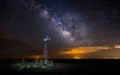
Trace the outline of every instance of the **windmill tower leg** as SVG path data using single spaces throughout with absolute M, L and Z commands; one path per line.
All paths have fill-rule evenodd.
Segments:
M 45 42 L 45 44 L 43 54 L 43 65 L 47 65 L 48 61 L 48 57 L 47 46 L 47 42 Z

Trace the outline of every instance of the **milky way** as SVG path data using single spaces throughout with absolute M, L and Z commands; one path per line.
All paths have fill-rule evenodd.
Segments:
M 60 16 L 56 13 L 53 11 L 51 12 L 47 10 L 48 9 L 51 10 L 48 8 L 46 9 L 44 9 L 43 10 L 39 12 L 40 16 L 42 16 L 44 20 L 47 20 L 45 21 L 49 24 L 48 29 L 49 27 L 51 31 L 54 31 L 58 33 L 54 34 L 55 36 L 58 35 L 64 38 L 64 40 L 68 40 L 66 41 L 70 43 L 73 45 L 72 43 L 77 42 L 75 45 L 79 45 L 84 43 L 88 44 L 88 29 L 89 29 L 85 23 L 85 20 L 84 22 L 81 16 L 80 18 L 80 15 L 73 12 L 68 12 L 70 11 L 62 13 L 61 14 Z M 79 40 L 85 40 L 85 41 L 81 43 Z
M 0 11 L 1 16 L 0 21 L 1 19 L 1 27 L 5 28 L 5 30 L 8 30 L 10 34 L 20 37 L 22 37 L 20 38 L 29 41 L 27 42 L 33 43 L 39 46 L 42 43 L 40 39 L 42 39 L 43 36 L 46 35 L 50 36 L 52 39 L 52 43 L 50 44 L 58 44 L 60 47 L 62 44 L 66 45 L 70 44 L 72 46 L 77 46 L 86 45 L 84 46 L 93 45 L 108 45 L 119 44 L 119 41 L 116 41 L 120 39 L 119 30 L 120 27 L 119 24 L 119 1 L 113 1 L 115 2 L 107 1 L 100 1 L 90 0 L 92 1 L 86 0 L 79 0 L 81 1 L 73 0 L 52 0 L 54 1 L 48 0 L 29 0 L 31 1 L 25 0 L 19 0 L 21 1 L 13 0 L 5 0 L 1 1 L 1 13 Z M 112 43 L 110 43 L 110 40 L 112 40 Z

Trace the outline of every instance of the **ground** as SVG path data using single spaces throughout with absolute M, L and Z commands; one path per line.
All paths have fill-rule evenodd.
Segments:
M 63 75 L 79 73 L 80 74 L 94 74 L 99 73 L 97 74 L 103 73 L 101 74 L 105 73 L 109 73 L 113 72 L 114 74 L 119 72 L 120 68 L 120 61 L 119 59 L 115 60 L 111 59 L 107 60 L 109 59 L 104 60 L 106 59 L 102 60 L 101 58 L 101 60 L 95 59 L 88 59 L 82 60 L 84 59 L 78 60 L 67 60 L 69 59 L 64 60 L 60 59 L 62 60 L 53 60 L 53 64 L 50 64 L 45 66 L 40 64 L 41 63 L 36 64 L 34 63 L 27 63 L 23 64 L 19 63 L 11 63 L 7 64 L 9 63 L 5 64 L 6 63 L 2 64 L 1 62 L 0 67 L 0 71 L 5 73 L 9 73 L 10 75 L 11 71 L 13 73 L 21 74 L 19 73 L 35 74 L 33 73 L 37 74 L 41 74 L 42 73 L 51 75 L 52 74 Z

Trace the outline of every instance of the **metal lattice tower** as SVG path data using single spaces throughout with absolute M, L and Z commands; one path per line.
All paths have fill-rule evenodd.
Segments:
M 47 41 L 51 39 L 47 36 L 46 35 L 43 39 L 44 43 L 44 47 L 43 54 L 42 63 L 45 65 L 47 65 L 48 61 L 48 54 L 47 45 Z

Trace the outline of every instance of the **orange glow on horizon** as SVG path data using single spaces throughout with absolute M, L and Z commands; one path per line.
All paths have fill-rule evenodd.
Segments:
M 113 47 L 117 48 L 120 48 L 120 45 L 116 45 Z
M 43 57 L 40 55 L 30 55 L 32 56 L 28 56 L 27 58 L 34 59 L 41 59 Z
M 63 53 L 66 54 L 75 54 L 84 53 L 86 52 L 82 50 L 80 51 L 81 50 L 72 49 L 71 51 L 67 51 Z
M 73 59 L 80 59 L 80 57 L 78 56 L 74 56 Z
M 61 52 L 61 54 L 79 54 L 92 52 L 98 51 L 93 49 L 86 50 L 88 49 L 72 49 L 70 50 Z
M 68 50 L 60 52 L 62 53 L 60 54 L 80 54 L 93 52 L 101 50 L 109 50 L 110 48 L 111 47 L 103 46 L 92 46 L 90 47 L 79 47 Z
M 85 58 L 83 55 L 96 52 L 98 51 L 99 52 L 100 51 L 109 50 L 113 47 L 105 46 L 91 46 L 87 47 L 89 46 L 86 46 L 82 47 L 78 47 L 70 49 L 66 50 L 68 49 L 64 50 L 62 50 L 60 51 L 60 55 L 61 55 L 65 56 L 63 55 L 67 56 L 71 57 L 69 58 L 78 59 Z M 88 58 L 89 58 L 89 57 L 88 56 Z

